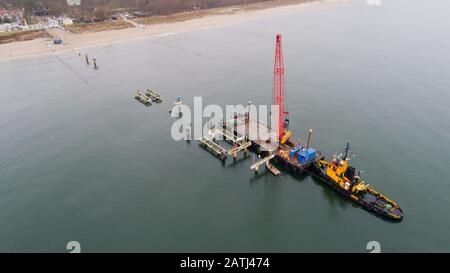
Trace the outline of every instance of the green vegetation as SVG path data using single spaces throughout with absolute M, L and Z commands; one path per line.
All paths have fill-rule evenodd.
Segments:
M 234 5 L 247 4 L 259 2 L 265 2 L 270 0 L 81 0 L 81 6 L 69 6 L 65 0 L 0 0 L 0 5 L 11 5 L 11 7 L 24 8 L 26 15 L 31 15 L 33 10 L 48 10 L 51 15 L 60 15 L 63 13 L 73 16 L 82 16 L 95 17 L 93 16 L 105 17 L 117 11 L 139 11 L 153 15 L 166 15 L 184 11 L 188 11 L 196 9 L 206 9 Z
M 19 32 L 20 31 L 10 31 L 8 32 L 0 32 L 0 39 L 1 41 L 1 37 L 6 37 L 11 36 Z
M 112 15 L 119 12 L 129 12 L 130 14 L 134 12 L 140 17 L 148 17 L 141 19 L 146 19 L 156 17 L 181 13 L 196 10 L 207 10 L 213 8 L 224 7 L 234 5 L 241 5 L 265 2 L 282 2 L 287 0 L 82 0 L 80 6 L 69 6 L 65 0 L 0 0 L 0 4 L 8 8 L 17 8 L 24 9 L 24 16 L 28 22 L 32 23 L 34 16 L 43 16 L 47 15 L 54 16 L 66 15 L 73 18 L 75 23 L 88 23 L 101 22 L 113 17 Z
M 22 41 L 31 40 L 39 38 L 44 38 L 49 37 L 47 32 L 43 30 L 29 30 L 25 31 L 16 31 L 4 32 L 0 32 L 0 44 L 8 43 L 16 41 Z

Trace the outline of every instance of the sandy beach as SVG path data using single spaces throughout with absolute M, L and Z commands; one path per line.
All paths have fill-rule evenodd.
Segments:
M 320 0 L 320 1 L 292 3 L 260 9 L 254 9 L 246 7 L 231 7 L 216 9 L 206 16 L 178 22 L 162 23 L 146 25 L 139 24 L 135 24 L 130 28 L 97 32 L 89 32 L 76 34 L 60 29 L 49 29 L 48 32 L 52 35 L 57 36 L 63 39 L 65 45 L 53 45 L 52 39 L 38 39 L 34 40 L 9 43 L 0 45 L 0 61 L 65 52 L 66 51 L 79 51 L 84 48 L 99 46 L 138 39 L 168 35 L 172 35 L 178 33 L 217 27 L 267 17 L 285 14 L 290 14 L 299 12 L 313 8 L 322 8 L 352 0 Z

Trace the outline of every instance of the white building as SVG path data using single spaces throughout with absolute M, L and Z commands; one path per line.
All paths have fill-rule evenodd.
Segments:
M 72 6 L 76 5 L 80 6 L 78 5 L 81 5 L 81 0 L 66 0 L 68 5 Z
M 0 32 L 3 32 L 10 31 L 10 24 L 0 24 Z
M 73 20 L 71 18 L 65 17 L 59 17 L 55 19 L 58 23 L 58 24 L 62 26 L 73 25 Z

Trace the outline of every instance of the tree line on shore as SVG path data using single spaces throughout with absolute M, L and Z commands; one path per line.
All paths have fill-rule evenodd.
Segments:
M 180 12 L 201 9 L 205 9 L 235 5 L 249 4 L 253 3 L 271 1 L 269 0 L 81 0 L 81 6 L 72 6 L 68 5 L 66 0 L 0 0 L 0 7 L 24 8 L 26 17 L 34 15 L 43 15 L 36 12 L 56 16 L 64 14 L 77 18 L 84 17 L 95 17 L 99 20 L 104 20 L 110 15 L 118 11 L 138 11 L 148 15 L 165 15 Z

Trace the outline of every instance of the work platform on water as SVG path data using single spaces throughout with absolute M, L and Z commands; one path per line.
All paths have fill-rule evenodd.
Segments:
M 232 155 L 235 160 L 239 151 L 243 151 L 245 157 L 247 156 L 248 150 L 251 147 L 252 143 L 242 136 L 237 136 L 232 132 L 223 127 L 218 128 L 214 127 L 208 131 L 208 137 L 203 136 L 199 140 L 201 145 L 207 148 L 215 155 L 219 157 L 220 159 L 225 160 L 228 155 Z M 231 144 L 232 144 L 232 148 L 228 150 L 215 142 L 217 135 L 223 136 L 223 140 Z
M 261 165 L 265 165 L 267 170 L 277 176 L 281 174 L 281 171 L 271 163 L 272 160 L 280 166 L 297 174 L 302 172 L 322 157 L 320 153 L 310 147 L 312 130 L 309 131 L 307 144 L 303 144 L 299 139 L 294 143 L 289 140 L 282 144 L 280 142 L 275 131 L 261 122 L 250 118 L 248 112 L 240 114 L 229 120 L 220 122 L 218 126 L 214 125 L 208 132 L 208 136 L 200 138 L 200 144 L 206 148 L 221 159 L 225 160 L 227 155 L 232 155 L 235 160 L 239 151 L 243 151 L 245 159 L 249 150 L 255 152 L 261 159 L 253 164 L 250 168 L 257 174 Z M 228 150 L 216 142 L 218 138 L 217 136 L 221 136 L 223 140 L 234 146 Z
M 237 116 L 235 120 L 235 130 L 239 135 L 243 136 L 248 139 L 252 139 L 253 145 L 260 149 L 260 151 L 266 151 L 269 153 L 275 152 L 278 146 L 276 143 L 277 135 L 276 131 L 270 128 L 258 121 L 253 119 L 247 118 L 245 114 L 244 116 Z
M 311 147 L 311 138 L 312 130 L 309 130 L 308 139 L 306 145 L 299 140 L 292 140 L 292 133 L 289 129 L 289 113 L 286 108 L 284 80 L 284 65 L 281 42 L 281 35 L 277 35 L 276 42 L 274 73 L 274 89 L 273 104 L 279 108 L 271 114 L 271 119 L 275 118 L 275 128 L 271 128 L 258 120 L 250 116 L 251 112 L 250 110 L 251 102 L 249 102 L 247 109 L 242 113 L 236 113 L 232 119 L 224 121 L 216 128 L 215 126 L 209 131 L 210 138 L 202 138 L 200 142 L 211 149 L 216 155 L 221 155 L 222 160 L 226 158 L 223 155 L 226 149 L 215 142 L 217 134 L 223 135 L 225 141 L 233 143 L 233 148 L 227 151 L 227 155 L 232 155 L 235 159 L 237 152 L 244 151 L 244 156 L 246 156 L 247 150 L 252 150 L 262 159 L 251 166 L 250 169 L 258 173 L 259 167 L 264 164 L 267 170 L 271 171 L 275 176 L 281 173 L 270 161 L 272 160 L 285 169 L 296 174 L 301 173 L 312 165 L 318 160 L 322 158 L 321 153 Z
M 249 149 L 254 151 L 260 159 L 249 166 L 257 175 L 260 167 L 265 165 L 267 170 L 276 176 L 282 173 L 276 166 L 280 166 L 284 169 L 297 175 L 304 171 L 317 177 L 339 193 L 379 216 L 392 220 L 399 221 L 403 219 L 403 211 L 398 204 L 380 193 L 360 178 L 361 171 L 356 175 L 354 167 L 348 165 L 349 142 L 347 144 L 344 156 L 340 155 L 336 156 L 330 161 L 326 161 L 320 151 L 312 148 L 311 143 L 312 129 L 309 129 L 306 143 L 292 138 L 292 133 L 289 128 L 289 113 L 285 107 L 284 68 L 281 46 L 281 35 L 277 35 L 276 40 L 277 44 L 276 48 L 274 74 L 274 105 L 278 106 L 278 110 L 271 112 L 271 118 L 275 117 L 275 130 L 252 118 L 250 109 L 251 101 L 244 113 L 235 114 L 232 119 L 221 121 L 218 127 L 211 128 L 208 133 L 209 138 L 205 137 L 200 138 L 200 144 L 206 147 L 214 154 L 224 160 L 228 154 L 236 158 L 237 152 L 244 151 L 244 157 Z M 225 141 L 233 144 L 233 148 L 228 150 L 216 143 L 216 135 L 222 135 Z M 272 159 L 277 165 L 271 164 Z
M 161 96 L 157 93 L 156 92 L 149 89 L 148 90 L 147 88 L 145 93 L 138 90 L 137 91 L 135 95 L 135 99 L 139 101 L 145 105 L 148 106 L 152 105 L 152 101 L 153 102 L 159 103 L 162 102 Z
M 200 145 L 206 148 L 212 152 L 210 153 L 212 153 L 218 157 L 223 160 L 225 160 L 227 156 L 227 150 L 215 142 L 213 140 L 206 137 L 201 137 L 199 140 L 199 145 Z
M 239 136 L 239 137 L 232 132 L 228 130 L 224 127 L 220 128 L 213 128 L 209 130 L 209 134 L 215 139 L 216 135 L 220 135 L 223 136 L 224 140 L 228 142 L 234 146 L 229 150 L 227 151 L 228 155 L 233 155 L 234 158 L 236 158 L 238 152 L 242 151 L 244 152 L 244 156 L 246 156 L 248 150 L 251 146 L 252 145 L 251 141 L 249 141 L 243 136 Z

